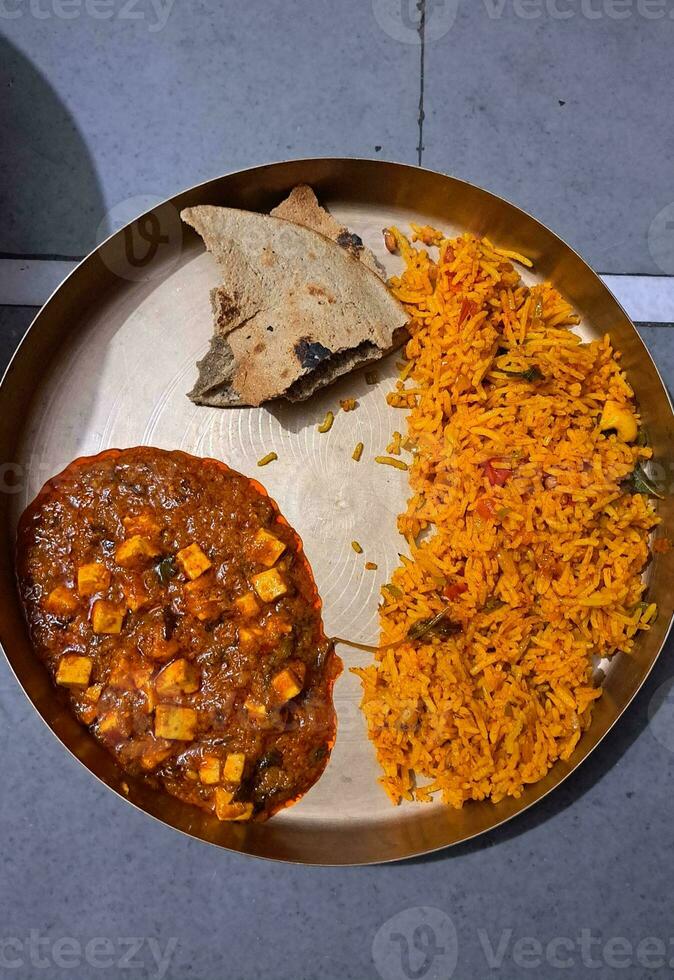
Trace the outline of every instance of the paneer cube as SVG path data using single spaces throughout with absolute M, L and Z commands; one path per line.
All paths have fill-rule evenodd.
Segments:
M 68 616 L 73 614 L 76 610 L 78 606 L 78 599 L 69 589 L 64 586 L 58 586 L 49 593 L 45 603 L 47 610 L 57 616 Z
M 79 710 L 79 715 L 82 721 L 86 724 L 91 724 L 97 716 L 98 712 L 98 704 L 103 688 L 103 684 L 97 684 L 86 688 L 83 694 L 83 698 L 88 703 Z
M 244 703 L 244 707 L 250 717 L 260 721 L 266 719 L 267 715 L 267 710 L 265 705 L 249 697 Z
M 200 673 L 197 667 L 184 659 L 176 659 L 161 670 L 155 681 L 155 687 L 158 695 L 162 697 L 193 693 L 199 690 L 200 684 Z
M 165 639 L 163 632 L 160 628 L 155 628 L 148 634 L 144 634 L 139 639 L 138 645 L 144 655 L 159 662 L 165 662 L 174 658 L 179 651 L 179 643 L 175 638 Z
M 127 536 L 130 537 L 137 535 L 142 535 L 146 537 L 152 537 L 160 533 L 161 527 L 154 515 L 149 512 L 144 512 L 135 516 L 128 516 L 123 519 L 123 523 Z
M 253 804 L 249 803 L 235 802 L 228 805 L 224 805 L 216 806 L 216 815 L 220 821 L 234 821 L 238 822 L 250 820 L 252 818 Z
M 126 727 L 126 723 L 124 718 L 118 711 L 110 711 L 104 715 L 98 722 L 97 729 L 99 735 L 110 735 L 115 734 L 120 735 L 124 734 Z
M 198 578 L 211 567 L 211 563 L 198 544 L 194 543 L 176 553 L 176 559 L 184 572 L 190 580 L 194 580 Z
M 140 762 L 143 769 L 147 771 L 151 771 L 156 768 L 170 756 L 174 750 L 172 746 L 164 741 L 155 740 L 152 736 L 148 736 L 148 743 L 141 756 Z
M 253 618 L 259 613 L 260 607 L 253 592 L 247 592 L 235 600 L 235 605 L 240 614 L 247 618 Z
M 122 586 L 128 609 L 132 612 L 136 612 L 142 609 L 149 604 L 151 596 L 146 589 L 141 575 L 137 574 L 132 574 L 130 578 L 124 582 Z
M 260 598 L 265 602 L 271 602 L 287 593 L 287 586 L 280 572 L 276 568 L 272 568 L 267 571 L 258 574 L 252 577 L 251 581 L 255 590 Z
M 78 570 L 78 591 L 81 596 L 91 596 L 97 593 L 105 591 L 109 587 L 111 575 L 106 567 L 99 563 L 91 563 L 80 566 Z
M 256 561 L 270 569 L 277 561 L 286 549 L 286 545 L 278 538 L 274 535 L 262 528 L 261 528 L 254 537 L 251 552 L 251 557 Z
M 215 810 L 217 818 L 222 821 L 244 821 L 250 819 L 252 815 L 253 807 L 253 803 L 231 802 L 232 794 L 224 789 L 217 787 L 214 793 L 215 805 Z
M 214 798 L 216 805 L 216 812 L 219 807 L 229 805 L 233 799 L 234 791 L 225 789 L 220 787 L 214 791 Z
M 134 688 L 141 691 L 153 673 L 152 665 L 145 665 L 136 652 L 118 654 L 111 659 L 110 668 L 107 681 L 110 686 L 125 689 Z
M 141 664 L 134 664 L 130 673 L 131 682 L 136 689 L 144 692 L 148 687 L 153 671 L 152 665 Z
M 195 738 L 197 729 L 197 714 L 194 709 L 172 705 L 158 705 L 155 712 L 155 737 L 171 740 L 191 741 Z
M 156 692 L 151 683 L 143 685 L 141 690 L 144 697 L 143 712 L 148 715 L 150 715 L 154 712 L 158 702 Z
M 148 564 L 162 552 L 149 538 L 136 534 L 126 540 L 116 548 L 115 557 L 118 564 L 125 568 L 137 568 Z
M 201 762 L 199 768 L 199 778 L 202 783 L 206 785 L 212 785 L 217 784 L 220 780 L 220 762 L 218 758 L 211 756 L 205 756 Z
M 93 663 L 91 658 L 78 655 L 66 654 L 61 659 L 57 668 L 56 681 L 59 685 L 68 686 L 84 686 L 88 685 L 92 671 Z
M 77 715 L 82 722 L 87 725 L 91 724 L 95 719 L 97 715 L 97 709 L 95 705 L 87 705 L 76 708 Z
M 205 576 L 196 580 L 186 583 L 184 587 L 185 604 L 189 612 L 202 622 L 211 622 L 219 618 L 226 606 L 226 600 L 221 587 L 209 576 Z
M 244 753 L 229 753 L 226 758 L 223 770 L 223 782 L 239 784 L 242 778 L 244 770 L 246 758 Z
M 287 668 L 274 676 L 272 680 L 272 688 L 280 700 L 284 703 L 297 696 L 302 690 L 303 684 L 293 669 Z
M 264 631 L 267 642 L 273 647 L 278 645 L 280 640 L 282 642 L 292 634 L 293 628 L 293 624 L 283 616 L 278 614 L 272 614 L 267 617 Z M 292 647 L 292 642 L 288 642 L 291 649 Z
M 118 634 L 121 632 L 126 609 L 114 603 L 103 600 L 98 600 L 94 605 L 92 611 L 92 624 L 94 633 L 99 634 Z
M 238 630 L 238 637 L 241 650 L 245 653 L 253 653 L 259 648 L 261 640 L 264 634 L 262 630 L 258 628 L 249 628 L 241 626 Z

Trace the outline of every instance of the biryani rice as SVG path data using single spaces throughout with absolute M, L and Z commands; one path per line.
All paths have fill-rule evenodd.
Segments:
M 636 417 L 633 395 L 608 338 L 585 344 L 570 328 L 578 322 L 573 310 L 550 284 L 526 287 L 510 261 L 518 256 L 468 234 L 449 241 L 438 230 L 417 228 L 415 238 L 439 252 L 413 246 L 396 228 L 388 230 L 405 261 L 405 270 L 390 286 L 412 317 L 406 364 L 389 403 L 409 409 L 406 447 L 412 447 L 411 498 L 398 523 L 410 550 L 382 593 L 381 644 L 400 640 L 415 622 L 432 617 L 449 604 L 449 618 L 461 631 L 449 637 L 432 635 L 379 652 L 373 665 L 357 670 L 363 685 L 363 709 L 383 772 L 382 783 L 393 802 L 439 798 L 457 808 L 470 799 L 498 801 L 543 777 L 556 760 L 569 758 L 590 721 L 593 704 L 602 692 L 593 679 L 595 659 L 632 649 L 635 635 L 652 623 L 656 607 L 642 602 L 649 533 L 658 521 L 648 497 L 625 492 L 623 481 L 651 450 L 600 430 L 598 420 L 608 399 Z

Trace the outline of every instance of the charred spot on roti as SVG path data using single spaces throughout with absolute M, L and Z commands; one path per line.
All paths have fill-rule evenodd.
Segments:
M 365 341 L 354 348 L 350 348 L 332 353 L 329 357 L 324 359 L 318 367 L 293 382 L 284 392 L 284 397 L 293 402 L 304 400 L 320 388 L 329 384 L 345 373 L 354 369 L 355 367 L 372 363 L 381 358 L 381 352 L 377 345 L 369 341 Z
M 293 188 L 285 199 L 271 211 L 271 215 L 309 228 L 319 233 L 343 246 L 345 241 L 339 242 L 340 236 L 351 236 L 350 230 L 340 224 L 330 212 L 320 204 L 312 188 L 304 183 Z M 364 246 L 358 236 L 352 236 L 360 242 L 350 253 L 383 280 L 386 272 L 371 250 Z
M 356 253 L 360 251 L 365 247 L 361 237 L 345 229 L 337 236 L 337 242 L 340 246 Z
M 332 355 L 331 351 L 319 342 L 311 341 L 308 337 L 303 337 L 294 345 L 294 350 L 298 360 L 304 370 L 312 370 Z
M 224 331 L 231 322 L 235 321 L 240 314 L 240 309 L 239 304 L 235 297 L 226 292 L 222 287 L 216 287 L 210 291 L 211 306 L 213 313 L 216 329 Z

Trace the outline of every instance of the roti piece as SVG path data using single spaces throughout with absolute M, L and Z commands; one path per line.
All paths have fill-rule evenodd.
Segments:
M 372 362 L 405 340 L 407 317 L 401 304 L 391 295 L 384 282 L 353 253 L 356 243 L 346 249 L 317 231 L 279 217 L 220 207 L 204 206 L 183 210 L 181 217 L 199 233 L 221 268 L 224 284 L 211 292 L 215 328 L 209 352 L 199 364 L 199 378 L 189 397 L 197 404 L 219 407 L 256 405 L 280 396 L 297 402 L 358 365 Z M 304 192 L 284 204 L 297 218 L 302 207 L 309 209 L 313 223 L 334 220 Z
M 284 201 L 269 213 L 273 216 L 282 218 L 313 230 L 331 239 L 350 252 L 353 256 L 361 261 L 381 278 L 385 278 L 385 271 L 371 250 L 365 247 L 361 238 L 340 223 L 324 208 L 320 204 L 311 186 L 304 184 L 295 187 Z

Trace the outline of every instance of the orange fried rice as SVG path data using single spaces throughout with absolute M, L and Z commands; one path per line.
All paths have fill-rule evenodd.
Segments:
M 406 447 L 411 448 L 411 498 L 398 523 L 410 551 L 382 591 L 381 644 L 405 638 L 411 626 L 447 609 L 443 630 L 380 652 L 372 666 L 357 670 L 363 685 L 362 705 L 383 772 L 382 783 L 392 801 L 440 799 L 458 808 L 466 801 L 520 796 L 524 785 L 541 779 L 557 759 L 568 759 L 590 722 L 593 703 L 602 694 L 595 678 L 598 659 L 632 649 L 635 635 L 652 623 L 656 608 L 643 601 L 645 586 L 640 576 L 649 558 L 649 534 L 658 521 L 648 497 L 626 491 L 623 480 L 652 452 L 640 443 L 634 398 L 608 337 L 587 344 L 571 329 L 579 319 L 551 284 L 524 286 L 510 259 L 519 258 L 469 234 L 452 241 L 425 227 L 415 235 L 427 248 L 415 246 L 396 229 L 389 229 L 405 262 L 405 271 L 389 284 L 412 318 L 404 368 L 388 402 L 408 410 Z

